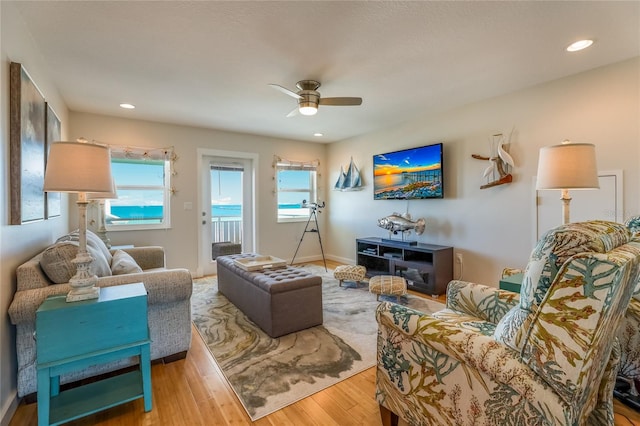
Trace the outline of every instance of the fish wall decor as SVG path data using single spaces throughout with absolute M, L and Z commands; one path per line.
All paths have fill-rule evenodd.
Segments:
M 404 214 L 394 213 L 385 217 L 378 219 L 378 226 L 394 234 L 409 232 L 413 230 L 417 235 L 421 235 L 425 231 L 426 223 L 422 217 L 414 221 L 408 213 Z

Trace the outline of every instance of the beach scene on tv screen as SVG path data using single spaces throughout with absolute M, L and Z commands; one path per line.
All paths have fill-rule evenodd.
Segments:
M 437 144 L 424 147 L 376 155 L 374 157 L 374 199 L 410 199 L 439 198 L 443 197 L 441 154 L 442 145 Z

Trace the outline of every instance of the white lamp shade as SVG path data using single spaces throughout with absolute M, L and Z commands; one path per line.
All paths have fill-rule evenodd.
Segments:
M 117 199 L 118 197 L 115 182 L 112 178 L 112 182 L 111 189 L 109 192 L 91 192 L 87 193 L 87 199 L 90 200 L 100 200 Z
M 595 146 L 592 144 L 578 143 L 568 143 L 540 148 L 539 157 L 536 189 L 598 189 L 599 185 L 595 154 Z
M 111 191 L 113 182 L 111 171 L 110 149 L 106 146 L 80 142 L 54 142 L 50 148 L 44 180 L 44 191 L 51 192 L 69 192 L 73 193 L 84 192 L 95 192 L 102 193 Z

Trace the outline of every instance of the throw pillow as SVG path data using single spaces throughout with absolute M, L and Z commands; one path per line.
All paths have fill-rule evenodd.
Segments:
M 67 283 L 76 274 L 76 267 L 71 261 L 76 257 L 78 249 L 78 241 L 64 241 L 56 243 L 44 250 L 40 262 L 40 266 L 49 279 L 56 284 Z M 99 250 L 88 245 L 87 250 L 94 260 L 91 265 L 91 272 L 99 277 L 112 275 L 110 267 L 106 262 L 105 258 Z
M 110 251 L 107 247 L 105 243 L 96 234 L 89 230 L 86 231 L 87 239 L 87 246 L 93 248 L 97 251 L 104 257 L 107 264 L 111 264 L 112 260 L 112 256 Z M 72 232 L 59 238 L 56 242 L 71 241 L 79 242 L 79 230 L 77 229 Z
M 40 265 L 43 271 L 49 279 L 56 284 L 67 283 L 71 277 L 76 273 L 76 267 L 70 261 L 75 258 L 77 251 L 77 246 L 67 242 L 57 243 L 45 249 L 41 256 Z
M 142 272 L 142 269 L 128 253 L 122 250 L 116 250 L 112 257 L 111 271 L 113 275 L 117 275 Z

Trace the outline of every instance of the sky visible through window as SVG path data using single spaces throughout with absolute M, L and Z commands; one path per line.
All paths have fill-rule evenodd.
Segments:
M 163 190 L 158 189 L 164 186 L 164 163 L 117 162 L 113 161 L 112 170 L 118 188 L 118 199 L 110 201 L 113 213 L 117 212 L 121 215 L 130 216 L 122 209 L 127 208 L 138 210 L 137 216 L 150 214 L 154 216 L 161 215 L 163 203 Z M 212 215 L 217 216 L 239 216 L 241 211 L 240 207 L 242 203 L 242 171 L 211 170 L 210 174 L 211 184 L 211 195 Z M 280 189 L 309 189 L 309 171 L 292 171 L 286 170 L 278 173 Z M 302 201 L 310 198 L 310 194 L 307 190 L 302 192 L 281 192 L 278 197 L 279 208 L 290 208 L 301 207 Z M 129 186 L 142 186 L 157 187 L 153 189 L 125 189 Z M 141 208 L 145 208 L 148 213 L 140 213 Z
M 211 199 L 212 205 L 219 204 L 224 204 L 239 205 L 242 201 L 242 184 L 240 176 L 241 172 L 214 170 L 211 173 Z M 309 188 L 309 177 L 308 172 L 297 173 L 289 171 L 285 172 L 280 172 L 279 177 L 282 179 L 279 187 L 288 189 L 297 188 Z M 301 204 L 302 200 L 299 193 L 282 193 L 279 202 L 281 204 Z
M 164 164 L 159 162 L 153 163 L 145 163 L 143 168 L 140 163 L 118 162 L 112 162 L 112 173 L 117 186 L 119 187 L 128 186 L 149 186 L 164 187 Z M 163 206 L 163 192 L 158 190 L 150 191 L 136 191 L 118 190 L 118 200 L 112 200 L 112 205 L 117 206 Z

